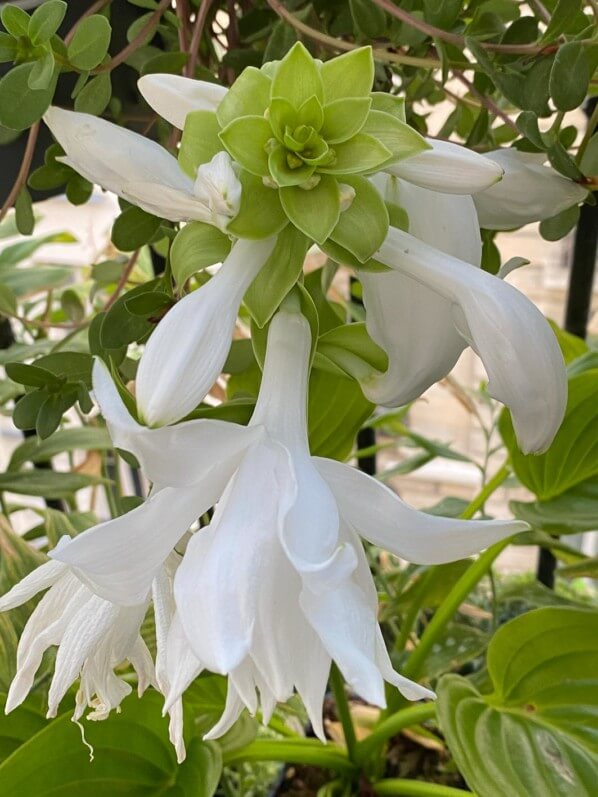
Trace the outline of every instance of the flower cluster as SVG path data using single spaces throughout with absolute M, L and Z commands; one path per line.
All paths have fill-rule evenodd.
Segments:
M 373 704 L 384 706 L 384 681 L 393 684 L 410 700 L 434 695 L 393 670 L 377 620 L 377 596 L 360 537 L 415 563 L 434 564 L 459 559 L 527 528 L 519 521 L 450 519 L 415 511 L 380 482 L 341 462 L 311 456 L 307 430 L 307 390 L 315 339 L 293 288 L 270 322 L 259 398 L 248 426 L 205 418 L 179 422 L 205 398 L 223 368 L 243 294 L 275 249 L 277 234 L 290 222 L 314 243 L 335 248 L 352 264 L 374 260 L 361 272 L 369 335 L 388 355 L 388 370 L 361 375 L 362 391 L 375 403 L 394 406 L 409 402 L 450 371 L 464 347 L 471 346 L 486 365 L 490 393 L 509 407 L 522 450 L 545 450 L 559 427 L 566 403 L 566 378 L 561 354 L 551 329 L 537 309 L 508 283 L 481 270 L 480 224 L 505 229 L 552 214 L 582 198 L 583 189 L 511 150 L 483 157 L 448 142 L 425 141 L 405 124 L 397 98 L 370 92 L 374 71 L 368 47 L 321 65 L 297 44 L 282 62 L 246 70 L 229 92 L 215 85 L 169 75 L 148 75 L 139 82 L 144 97 L 163 117 L 184 130 L 178 161 L 154 142 L 102 120 L 53 108 L 45 116 L 70 165 L 93 182 L 170 221 L 198 220 L 216 227 L 234 240 L 229 256 L 207 284 L 182 298 L 158 324 L 143 352 L 136 380 L 137 420 L 132 417 L 105 364 L 96 360 L 93 377 L 95 395 L 116 447 L 133 452 L 153 486 L 149 497 L 139 508 L 59 543 L 49 560 L 0 599 L 0 610 L 11 609 L 47 589 L 22 634 L 7 711 L 22 703 L 46 648 L 60 647 L 48 702 L 51 716 L 71 684 L 80 679 L 76 717 L 89 705 L 98 720 L 118 706 L 130 688 L 113 670 L 125 659 L 138 671 L 140 691 L 150 683 L 163 693 L 178 757 L 184 758 L 182 695 L 203 669 L 229 676 L 225 713 L 208 736 L 223 735 L 246 707 L 267 722 L 276 704 L 299 692 L 317 735 L 323 739 L 322 704 L 332 660 L 354 691 Z M 156 621 L 157 654 L 154 666 L 139 633 L 150 604 Z M 216 506 L 208 526 L 197 529 L 197 519 Z M 382 217 L 373 235 L 362 219 Z

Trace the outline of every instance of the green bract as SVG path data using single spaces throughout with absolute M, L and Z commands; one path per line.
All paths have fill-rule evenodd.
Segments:
M 244 188 L 240 214 L 228 226 L 229 232 L 240 237 L 259 238 L 277 233 L 289 222 L 318 245 L 330 238 L 362 263 L 371 257 L 385 238 L 388 228 L 388 215 L 383 200 L 367 180 L 356 176 L 372 174 L 403 158 L 414 155 L 428 147 L 424 139 L 404 122 L 402 103 L 389 95 L 371 92 L 375 67 L 371 47 L 360 48 L 323 64 L 312 57 L 299 41 L 280 62 L 270 62 L 261 68 L 247 67 L 213 113 L 200 111 L 188 114 L 180 151 L 180 164 L 191 176 L 223 146 L 241 168 L 239 176 Z M 354 203 L 359 209 L 348 224 L 342 216 Z

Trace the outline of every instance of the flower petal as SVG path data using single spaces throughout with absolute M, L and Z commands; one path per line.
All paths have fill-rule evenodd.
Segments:
M 138 424 L 129 413 L 104 362 L 96 357 L 93 369 L 93 385 L 95 398 L 107 423 L 113 443 L 116 447 L 132 452 L 138 459 L 142 469 L 149 480 L 162 486 L 173 486 L 188 487 L 202 480 L 205 474 L 220 463 L 230 463 L 231 473 L 244 450 L 263 433 L 261 427 L 245 427 L 234 423 L 217 420 L 199 419 L 173 426 L 168 426 L 152 429 Z
M 408 403 L 421 395 L 429 387 L 450 372 L 467 344 L 454 326 L 452 318 L 452 302 L 398 270 L 384 273 L 361 272 L 367 329 L 374 341 L 386 351 L 389 363 L 387 371 L 361 384 L 367 398 L 377 404 L 395 406 Z M 420 240 L 478 267 L 481 260 L 481 241 L 476 211 L 471 197 L 450 195 L 423 189 L 396 178 L 377 176 L 387 202 L 401 206 L 409 214 L 409 232 Z
M 29 600 L 39 592 L 53 586 L 66 570 L 66 566 L 62 563 L 50 560 L 41 565 L 34 570 L 22 579 L 0 598 L 0 611 L 6 611 L 22 605 Z
M 423 188 L 453 194 L 474 194 L 491 186 L 500 181 L 503 173 L 501 166 L 480 154 L 455 143 L 426 138 L 431 148 L 390 166 L 385 170 L 390 174 L 394 175 Z
M 218 722 L 204 735 L 203 739 L 207 741 L 219 738 L 229 731 L 240 716 L 244 708 L 244 705 L 231 681 L 229 679 L 226 701 L 224 710 Z
M 547 219 L 584 200 L 588 190 L 581 185 L 563 176 L 550 167 L 543 165 L 546 157 L 511 149 L 502 149 L 486 153 L 486 157 L 504 168 L 504 176 L 502 181 L 475 195 L 474 199 L 479 216 L 480 226 L 489 229 L 504 230 L 516 228 L 531 222 Z
M 507 283 L 450 255 L 445 254 L 404 232 L 390 228 L 388 237 L 376 255 L 377 259 L 431 289 L 452 302 L 453 322 L 457 330 L 482 359 L 489 378 L 488 391 L 495 398 L 509 407 L 520 447 L 526 453 L 541 452 L 549 446 L 562 421 L 567 401 L 567 379 L 563 358 L 554 333 L 540 311 L 521 293 Z
M 159 426 L 173 423 L 185 416 L 201 402 L 218 377 L 230 348 L 239 306 L 244 293 L 272 252 L 276 239 L 272 237 L 258 241 L 241 240 L 236 243 L 217 274 L 204 286 L 185 297 L 174 306 L 160 322 L 146 345 L 137 373 L 136 392 L 140 414 L 149 426 Z
M 103 119 L 87 114 L 51 107 L 44 116 L 44 120 L 66 153 L 64 161 L 87 179 L 133 202 L 149 212 L 174 221 L 194 219 L 210 222 L 210 215 L 205 203 L 195 196 L 193 180 L 181 170 L 176 159 L 161 146 L 152 140 Z
M 184 77 L 170 74 L 150 74 L 140 78 L 137 84 L 140 92 L 150 107 L 174 126 L 182 130 L 188 113 L 199 110 L 215 111 L 227 92 L 226 88 L 214 83 Z
M 351 466 L 329 459 L 315 457 L 314 461 L 335 495 L 343 519 L 363 537 L 373 543 L 409 561 L 420 564 L 440 564 L 466 557 L 500 540 L 528 529 L 528 524 L 513 520 L 463 520 L 430 515 L 410 507 L 385 485 Z

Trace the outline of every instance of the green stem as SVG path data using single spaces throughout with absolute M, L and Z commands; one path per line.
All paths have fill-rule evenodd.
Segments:
M 344 680 L 337 666 L 333 662 L 331 670 L 330 679 L 335 699 L 338 717 L 342 725 L 349 759 L 354 762 L 357 742 L 354 726 L 346 694 Z
M 376 726 L 370 735 L 358 743 L 355 751 L 358 761 L 362 762 L 383 745 L 389 739 L 396 735 L 405 728 L 419 724 L 436 716 L 436 708 L 434 702 L 415 704 L 401 710 L 382 721 Z
M 465 797 L 472 794 L 470 792 L 441 784 L 431 783 L 427 783 L 420 781 L 404 779 L 387 779 L 374 784 L 374 790 L 377 795 L 404 795 L 408 797 Z
M 587 123 L 586 131 L 578 149 L 576 160 L 578 164 L 581 163 L 584 154 L 591 138 L 598 124 L 598 103 L 594 108 L 594 109 Z
M 400 634 L 395 643 L 395 649 L 398 653 L 404 650 L 421 609 L 421 600 L 435 572 L 435 568 L 430 568 L 421 576 L 414 595 L 413 596 L 411 605 L 401 625 L 401 629 Z
M 333 770 L 342 774 L 355 775 L 356 767 L 346 756 L 342 749 L 331 745 L 324 746 L 321 742 L 314 742 L 304 738 L 296 740 L 287 739 L 279 740 L 258 739 L 245 747 L 225 752 L 223 758 L 226 765 L 244 762 L 261 761 L 277 761 L 292 764 L 306 764 Z
M 478 510 L 482 509 L 487 500 L 503 483 L 508 477 L 510 473 L 510 468 L 507 462 L 501 467 L 497 472 L 484 486 L 477 495 L 468 505 L 460 515 L 459 517 L 463 519 L 472 519 Z

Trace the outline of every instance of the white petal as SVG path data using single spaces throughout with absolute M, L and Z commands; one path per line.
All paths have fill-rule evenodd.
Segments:
M 432 148 L 405 159 L 387 168 L 387 172 L 424 188 L 452 194 L 474 194 L 489 187 L 501 180 L 503 171 L 500 165 L 475 152 L 455 143 L 432 139 L 425 139 Z
M 148 596 L 153 579 L 174 547 L 193 522 L 215 503 L 220 494 L 226 479 L 219 473 L 205 478 L 200 491 L 195 488 L 165 488 L 155 493 L 140 506 L 125 515 L 98 525 L 77 536 L 59 551 L 51 553 L 53 557 L 68 564 L 82 581 L 88 585 L 96 594 L 121 605 L 136 605 L 144 602 Z
M 509 407 L 520 446 L 525 453 L 540 452 L 549 446 L 562 421 L 567 401 L 567 379 L 562 355 L 553 331 L 538 309 L 519 291 L 496 277 L 439 251 L 404 232 L 390 228 L 388 237 L 376 255 L 380 261 L 434 290 L 453 304 L 453 321 L 458 331 L 482 359 L 489 378 L 489 394 Z
M 434 692 L 401 675 L 395 671 L 390 660 L 379 625 L 378 625 L 376 639 L 376 659 L 381 673 L 384 679 L 398 688 L 401 693 L 407 700 L 414 701 L 424 699 L 435 699 L 436 696 Z
M 168 426 L 152 429 L 138 424 L 129 413 L 105 364 L 97 357 L 93 369 L 93 379 L 94 395 L 107 422 L 111 437 L 115 446 L 132 452 L 138 459 L 142 469 L 150 481 L 165 486 L 190 486 L 200 481 L 208 471 L 222 463 L 234 470 L 243 451 L 263 433 L 261 427 L 245 427 L 237 424 L 217 420 L 199 419 L 173 426 Z
M 12 609 L 21 605 L 29 600 L 39 592 L 52 586 L 64 573 L 66 569 L 65 565 L 61 563 L 53 561 L 48 561 L 38 567 L 22 579 L 0 598 L 0 611 L 6 611 Z
M 486 157 L 500 165 L 505 173 L 501 182 L 477 194 L 474 198 L 481 226 L 487 229 L 512 229 L 536 221 L 541 221 L 555 215 L 584 200 L 587 194 L 587 189 L 575 182 L 561 175 L 549 166 L 543 166 L 545 156 L 522 152 L 514 149 L 502 149 L 487 153 Z
M 164 680 L 167 685 L 166 699 L 164 709 L 166 711 L 170 711 L 188 687 L 199 675 L 203 669 L 203 665 L 195 656 L 183 629 L 178 613 L 175 612 L 167 636 L 165 653 L 166 663 Z
M 194 195 L 194 182 L 180 168 L 176 159 L 161 146 L 152 140 L 103 119 L 87 114 L 51 107 L 44 116 L 44 120 L 66 153 L 64 161 L 87 179 L 133 202 L 149 212 L 174 221 L 194 219 L 208 221 L 205 204 Z
M 362 536 L 371 542 L 409 561 L 421 564 L 438 564 L 453 561 L 470 555 L 500 540 L 528 529 L 527 524 L 521 521 L 483 520 L 463 520 L 430 515 L 408 506 L 394 493 L 379 481 L 348 465 L 329 459 L 315 457 L 314 461 L 335 495 L 343 519 Z
M 366 397 L 375 403 L 390 406 L 399 406 L 417 398 L 431 385 L 443 378 L 452 370 L 466 344 L 454 326 L 450 301 L 404 273 L 393 271 L 383 273 L 361 272 L 367 329 L 372 338 L 388 354 L 389 366 L 385 373 L 374 376 L 362 385 Z M 475 208 L 471 196 L 458 196 L 430 191 L 387 176 L 386 185 L 382 186 L 387 201 L 401 206 L 409 214 L 409 230 L 412 235 L 446 253 L 479 267 L 481 259 L 481 241 Z
M 140 78 L 137 83 L 140 92 L 146 101 L 157 113 L 179 129 L 183 129 L 186 117 L 189 112 L 200 110 L 215 111 L 228 90 L 214 83 L 168 74 L 150 74 Z
M 213 740 L 221 737 L 233 726 L 240 716 L 244 708 L 243 702 L 229 679 L 225 708 L 219 721 L 212 728 L 209 732 L 204 735 L 204 740 Z
M 182 699 L 179 698 L 169 710 L 169 739 L 175 749 L 177 761 L 179 765 L 186 759 L 186 751 L 183 734 L 184 725 L 183 706 Z
M 140 413 L 148 425 L 157 426 L 173 423 L 186 415 L 202 401 L 218 377 L 230 348 L 240 302 L 245 292 L 271 253 L 276 241 L 274 237 L 258 241 L 239 240 L 219 271 L 207 284 L 187 296 L 175 305 L 160 322 L 146 345 L 137 373 L 136 392 Z
M 258 602 L 266 597 L 275 605 L 276 595 L 265 596 L 262 586 L 262 574 L 277 566 L 281 556 L 275 545 L 281 524 L 295 498 L 295 485 L 288 453 L 283 447 L 272 441 L 266 440 L 255 445 L 249 450 L 217 507 L 211 525 L 192 536 L 175 578 L 175 596 L 178 612 L 186 635 L 196 656 L 212 671 L 226 674 L 237 667 L 249 652 L 254 629 Z

